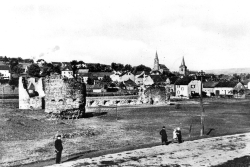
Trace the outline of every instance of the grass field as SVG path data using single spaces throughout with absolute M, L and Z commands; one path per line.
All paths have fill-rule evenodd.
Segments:
M 18 103 L 10 100 L 4 102 L 4 106 L 0 110 L 0 124 L 1 128 L 0 135 L 0 166 L 11 166 L 26 163 L 54 158 L 54 137 L 58 132 L 67 136 L 71 136 L 71 138 L 64 138 L 63 143 L 64 147 L 63 156 L 85 151 L 94 150 L 92 151 L 120 148 L 128 146 L 135 146 L 152 143 L 160 143 L 159 131 L 163 125 L 165 126 L 170 140 L 172 137 L 172 132 L 175 127 L 181 127 L 184 140 L 189 140 L 189 129 L 192 124 L 191 139 L 199 136 L 200 132 L 200 108 L 199 101 L 191 100 L 179 101 L 180 105 L 180 109 L 175 109 L 175 105 L 165 106 L 144 106 L 118 107 L 118 120 L 115 109 L 102 109 L 99 114 L 99 110 L 95 113 L 88 113 L 85 118 L 77 120 L 60 120 L 58 121 L 49 119 L 43 110 L 31 111 L 33 110 L 21 110 L 17 109 Z M 207 137 L 246 132 L 250 132 L 250 99 L 213 99 L 204 99 L 205 117 L 205 134 L 211 128 L 215 129 Z

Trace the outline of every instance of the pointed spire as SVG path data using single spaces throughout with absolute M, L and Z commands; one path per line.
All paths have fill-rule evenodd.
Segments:
M 156 50 L 156 57 L 154 58 L 158 59 L 158 55 Z
M 186 67 L 184 59 L 184 55 L 182 61 L 181 66 L 185 66 Z
M 184 55 L 182 61 L 181 65 L 184 65 L 185 67 Z

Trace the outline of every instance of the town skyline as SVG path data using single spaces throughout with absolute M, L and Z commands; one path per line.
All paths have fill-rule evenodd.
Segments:
M 85 62 L 92 63 L 111 64 L 112 62 L 126 64 L 130 64 L 134 66 L 142 64 L 152 68 L 156 51 L 157 51 L 160 64 L 164 64 L 172 71 L 178 71 L 183 56 L 186 64 L 190 70 L 203 70 L 237 68 L 246 68 L 250 67 L 248 64 L 250 50 L 248 46 L 250 42 L 249 34 L 250 21 L 248 17 L 247 1 L 242 1 L 242 3 L 236 3 L 229 1 L 225 4 L 221 2 L 211 1 L 193 1 L 190 3 L 184 1 L 172 2 L 159 1 L 156 3 L 152 1 L 123 1 L 119 2 L 113 1 L 98 1 L 88 2 L 75 1 L 75 3 L 70 3 L 66 1 L 38 1 L 36 2 L 30 1 L 15 2 L 17 3 L 1 2 L 0 6 L 1 18 L 3 25 L 0 29 L 1 42 L 0 56 L 42 59 L 49 61 L 64 61 L 81 60 Z

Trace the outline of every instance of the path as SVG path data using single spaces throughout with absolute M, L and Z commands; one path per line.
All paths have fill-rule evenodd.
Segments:
M 139 149 L 131 151 L 127 151 L 114 154 L 109 154 L 97 157 L 81 159 L 60 164 L 49 166 L 52 167 L 73 167 L 88 166 L 92 167 L 97 166 L 151 166 L 163 166 L 167 167 L 174 166 L 193 166 L 191 167 L 211 166 L 221 164 L 233 159 L 245 156 L 250 156 L 250 133 L 243 133 L 245 134 L 240 134 L 209 138 L 191 141 L 187 141 L 181 144 L 171 144 L 167 146 L 157 146 L 149 148 Z

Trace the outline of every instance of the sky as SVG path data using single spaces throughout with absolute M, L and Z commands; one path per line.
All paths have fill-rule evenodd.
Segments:
M 154 59 L 157 50 L 160 64 L 164 64 L 172 71 L 178 71 L 183 56 L 185 60 L 188 70 L 201 70 L 235 68 L 245 68 L 250 67 L 250 13 L 249 6 L 250 2 L 245 1 L 191 0 L 193 1 L 181 0 L 174 1 L 160 0 L 73 0 L 68 1 L 60 0 L 40 0 L 21 1 L 9 0 L 11 1 L 0 1 L 0 56 L 44 59 L 48 62 L 53 61 L 62 61 L 81 60 L 87 63 L 96 63 L 111 64 L 112 62 L 126 64 L 130 64 L 133 66 L 143 64 L 153 68 Z

